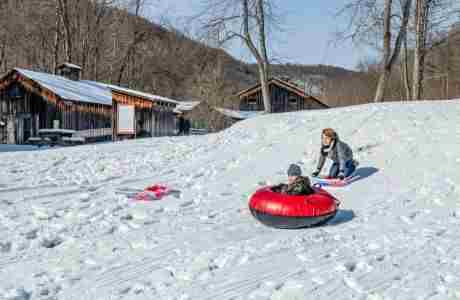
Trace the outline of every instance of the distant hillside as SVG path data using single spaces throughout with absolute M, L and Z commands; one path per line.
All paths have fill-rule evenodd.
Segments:
M 341 76 L 352 74 L 356 72 L 340 67 L 328 65 L 310 65 L 292 64 L 288 63 L 286 64 L 277 64 L 271 65 L 271 71 L 274 77 L 275 76 L 281 77 L 285 76 L 299 79 L 311 76 L 322 76 L 330 78 L 332 77 Z M 255 72 L 257 71 L 257 66 L 253 64 L 249 67 Z
M 8 0 L 0 2 L 0 73 L 4 73 L 15 67 L 19 67 L 53 73 L 57 64 L 70 60 L 83 68 L 83 78 L 117 84 L 178 99 L 207 99 L 220 105 L 229 106 L 236 92 L 258 82 L 257 66 L 237 60 L 221 49 L 215 49 L 193 40 L 174 30 L 168 29 L 114 7 L 101 5 L 99 1 L 82 0 L 78 1 L 67 1 L 65 6 L 60 7 L 57 0 Z M 319 65 L 308 66 L 289 64 L 285 65 L 272 65 L 273 76 L 288 77 L 298 80 L 306 80 L 310 78 L 322 79 L 351 73 L 351 71 L 339 67 Z

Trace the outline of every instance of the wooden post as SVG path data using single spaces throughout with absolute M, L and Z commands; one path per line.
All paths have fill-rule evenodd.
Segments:
M 118 108 L 118 103 L 117 101 L 113 101 L 112 110 L 112 129 L 113 135 L 112 139 L 113 141 L 117 141 L 118 139 L 118 133 L 117 135 L 118 126 L 117 122 L 118 122 L 117 118 L 118 118 L 117 112 Z
M 15 121 L 15 115 L 13 114 L 9 114 L 7 118 L 7 127 L 6 132 L 7 130 L 7 144 L 15 144 L 16 142 L 16 135 L 15 128 L 16 130 Z

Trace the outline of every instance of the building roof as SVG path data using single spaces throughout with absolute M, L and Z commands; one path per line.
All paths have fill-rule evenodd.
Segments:
M 19 68 L 13 69 L 22 76 L 31 80 L 50 91 L 64 100 L 107 105 L 112 106 L 112 92 L 117 92 L 138 97 L 155 102 L 161 101 L 177 105 L 180 102 L 175 100 L 160 96 L 142 92 L 114 85 L 97 82 L 93 81 L 85 80 L 76 81 L 68 79 L 64 77 L 47 73 L 37 72 Z
M 221 113 L 226 116 L 230 117 L 234 119 L 242 120 L 252 118 L 264 114 L 264 112 L 260 111 L 247 111 L 233 110 L 224 108 L 214 107 L 215 110 Z
M 317 98 L 311 95 L 308 95 L 305 91 L 295 84 L 281 79 L 279 78 L 274 77 L 269 79 L 269 84 L 274 84 L 280 87 L 288 90 L 304 98 L 313 100 L 325 106 L 325 107 L 329 107 L 329 106 L 321 101 Z M 261 88 L 261 84 L 259 83 L 239 92 L 237 95 L 238 97 L 249 95 L 258 92 Z
M 135 90 L 118 86 L 116 85 L 109 84 L 86 80 L 82 80 L 81 82 L 84 82 L 91 85 L 103 87 L 103 88 L 107 88 L 113 91 L 125 94 L 142 98 L 149 100 L 153 102 L 160 101 L 171 103 L 176 105 L 180 103 L 180 101 L 175 100 L 165 97 L 148 93 L 142 92 Z
M 61 76 L 27 70 L 26 69 L 14 68 L 18 73 L 34 81 L 44 87 L 48 89 L 61 98 L 70 101 L 75 101 L 108 105 L 112 105 L 112 94 L 110 89 L 89 84 L 83 81 L 73 81 Z

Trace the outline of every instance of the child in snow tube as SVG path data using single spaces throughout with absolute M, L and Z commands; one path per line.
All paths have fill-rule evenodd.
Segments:
M 249 208 L 253 216 L 262 223 L 268 226 L 277 228 L 290 229 L 303 228 L 323 224 L 335 216 L 339 202 L 331 195 L 325 191 L 319 188 L 312 188 L 308 177 L 301 176 L 301 168 L 297 165 L 291 164 L 288 170 L 288 184 L 282 184 L 275 186 L 261 188 L 252 195 L 249 202 Z
M 342 180 L 346 177 L 350 176 L 354 172 L 356 168 L 357 163 L 353 158 L 353 153 L 349 145 L 339 139 L 338 135 L 332 128 L 327 128 L 322 130 L 322 142 L 319 161 L 318 162 L 317 168 L 312 174 L 312 176 L 317 177 L 321 171 L 325 163 L 326 158 L 332 159 L 333 163 L 329 171 L 329 178 L 338 178 Z
M 272 187 L 272 190 L 275 192 L 285 193 L 291 195 L 309 195 L 315 192 L 311 186 L 309 178 L 302 176 L 302 172 L 300 166 L 295 164 L 291 164 L 287 170 L 288 180 L 288 184 L 280 184 Z

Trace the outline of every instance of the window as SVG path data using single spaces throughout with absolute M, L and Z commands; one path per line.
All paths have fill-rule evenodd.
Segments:
M 295 98 L 290 98 L 289 100 L 289 104 L 295 106 L 297 105 L 297 99 Z
M 9 92 L 9 96 L 14 99 L 22 98 L 24 95 L 24 94 L 21 88 L 20 88 L 17 84 L 12 86 Z

